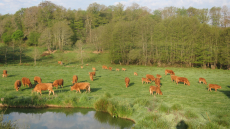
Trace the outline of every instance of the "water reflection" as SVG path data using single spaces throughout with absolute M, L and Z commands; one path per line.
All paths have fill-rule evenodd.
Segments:
M 104 129 L 111 128 L 115 129 L 119 128 L 123 129 L 127 129 L 131 128 L 134 124 L 132 121 L 124 119 L 111 117 L 108 113 L 100 112 L 96 112 L 96 111 L 92 109 L 72 108 L 44 108 L 40 109 L 16 108 L 9 108 L 5 111 L 4 116 L 4 120 L 9 119 L 18 123 L 19 127 L 24 129 L 25 127 L 36 129 L 64 129 L 68 128 L 69 129 L 73 128 L 76 129 L 76 128 L 83 129 Z M 2 111 L 4 110 L 3 108 Z

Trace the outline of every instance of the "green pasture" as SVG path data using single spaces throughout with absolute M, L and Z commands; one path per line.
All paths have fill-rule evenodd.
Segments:
M 184 128 L 203 129 L 230 128 L 230 79 L 229 81 L 230 71 L 217 69 L 213 70 L 209 69 L 193 68 L 161 67 L 130 65 L 118 65 L 108 64 L 110 61 L 109 54 L 105 52 L 101 54 L 95 54 L 89 51 L 85 50 L 82 56 L 84 69 L 80 69 L 81 63 L 80 52 L 76 50 L 64 53 L 58 51 L 55 53 L 44 57 L 38 56 L 35 67 L 33 57 L 34 48 L 27 48 L 24 52 L 21 65 L 18 60 L 8 60 L 9 64 L 0 64 L 0 71 L 7 70 L 9 75 L 6 78 L 0 77 L 0 98 L 4 98 L 3 104 L 14 106 L 39 106 L 43 107 L 48 104 L 53 105 L 76 107 L 94 108 L 99 111 L 109 112 L 114 117 L 121 117 L 134 120 L 136 124 L 134 128 Z M 64 79 L 64 88 L 54 88 L 55 95 L 48 95 L 48 91 L 43 91 L 41 96 L 36 93 L 32 93 L 32 88 L 21 86 L 18 92 L 14 89 L 14 81 L 21 80 L 22 76 L 30 79 L 34 88 L 35 86 L 33 79 L 36 76 L 40 76 L 43 83 L 51 83 L 55 80 L 60 79 Z M 148 87 L 156 83 L 146 84 L 142 84 L 141 78 L 148 74 L 153 74 L 156 78 L 156 74 L 162 75 L 161 82 L 161 90 L 164 95 L 150 95 Z M 78 82 L 89 82 L 91 85 L 91 93 L 86 93 L 83 90 L 81 94 L 70 90 L 73 75 L 78 75 Z M 176 84 L 171 81 L 170 75 L 164 75 L 165 69 L 170 69 L 174 71 L 177 76 L 189 78 L 190 86 L 182 84 Z M 213 90 L 208 92 L 207 85 L 198 83 L 199 76 L 205 78 L 208 83 L 221 85 L 223 87 L 216 92 Z M 96 75 L 94 81 L 90 81 L 88 72 L 92 72 L 92 67 L 96 67 Z M 126 89 L 125 82 L 125 77 L 130 77 L 130 86 Z M 111 71 L 102 69 L 102 65 L 106 65 L 114 69 Z M 46 49 L 38 48 L 39 55 Z M 58 65 L 57 60 L 63 61 L 63 65 Z M 121 69 L 126 67 L 127 71 L 121 71 Z M 134 72 L 138 72 L 138 76 L 134 76 Z M 116 71 L 118 67 L 120 71 Z
M 95 108 L 98 103 L 104 105 L 104 107 L 98 108 L 98 110 L 107 111 L 116 117 L 117 116 L 133 119 L 136 123 L 135 128 L 141 128 L 143 127 L 150 128 L 154 127 L 159 128 L 175 128 L 177 125 L 181 127 L 186 125 L 190 128 L 230 128 L 230 107 L 230 90 L 229 79 L 230 71 L 222 70 L 216 70 L 192 68 L 168 68 L 144 66 L 136 66 L 106 65 L 114 68 L 112 71 L 102 69 L 102 64 L 89 64 L 89 66 L 84 66 L 82 70 L 78 64 L 67 66 L 69 65 L 58 66 L 4 66 L 0 67 L 1 71 L 5 69 L 8 71 L 9 76 L 5 78 L 0 77 L 0 97 L 5 99 L 3 103 L 17 106 L 22 105 L 26 106 L 30 105 L 41 105 L 50 104 L 66 106 L 82 107 Z M 28 77 L 33 82 L 34 76 L 40 76 L 45 83 L 52 82 L 57 79 L 64 79 L 64 88 L 53 88 L 56 95 L 48 95 L 48 91 L 43 91 L 41 96 L 31 92 L 33 88 L 24 87 L 22 86 L 18 92 L 14 88 L 14 82 L 17 80 L 21 80 L 22 77 Z M 145 77 L 146 74 L 151 74 L 155 76 L 158 74 L 162 75 L 161 83 L 162 83 L 161 89 L 164 95 L 149 95 L 149 86 L 155 85 L 153 81 L 151 84 L 141 84 L 141 77 Z M 78 82 L 90 82 L 91 86 L 91 93 L 77 93 L 74 91 L 70 91 L 70 88 L 73 74 L 79 77 Z M 184 85 L 171 82 L 170 75 L 164 75 L 164 69 L 172 69 L 177 76 L 187 77 L 191 84 L 191 86 Z M 215 83 L 223 87 L 217 91 L 208 92 L 207 85 L 197 83 L 199 77 L 204 77 L 208 83 Z M 94 81 L 90 81 L 88 73 L 92 71 L 92 66 L 97 69 Z M 126 89 L 124 80 L 126 76 L 130 78 L 130 86 Z M 126 68 L 128 71 L 116 71 L 115 68 Z M 133 75 L 134 72 L 138 72 L 138 76 Z

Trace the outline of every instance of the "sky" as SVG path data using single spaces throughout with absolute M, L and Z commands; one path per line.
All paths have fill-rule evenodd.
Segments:
M 210 9 L 215 6 L 216 7 L 222 7 L 225 5 L 230 9 L 230 0 L 48 0 L 57 5 L 59 5 L 65 7 L 66 9 L 77 10 L 79 9 L 86 10 L 89 5 L 95 2 L 99 4 L 102 4 L 106 6 L 113 5 L 117 5 L 115 4 L 121 3 L 126 7 L 130 6 L 134 3 L 136 3 L 141 7 L 147 7 L 153 11 L 154 10 L 158 9 L 162 9 L 165 7 L 169 7 L 171 6 L 181 8 L 183 7 L 187 9 L 187 8 L 192 7 L 199 9 L 207 8 Z M 38 6 L 38 4 L 46 0 L 0 0 L 0 14 L 4 15 L 5 14 L 16 14 L 14 13 L 22 8 L 28 8 L 34 6 Z

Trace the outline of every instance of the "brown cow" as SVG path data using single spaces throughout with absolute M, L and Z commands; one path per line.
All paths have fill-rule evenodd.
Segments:
M 96 71 L 96 68 L 94 67 L 91 69 L 94 71 Z
M 173 83 L 173 81 L 176 82 L 176 80 L 177 76 L 173 75 L 171 75 L 171 79 Z
M 3 70 L 2 78 L 3 77 L 7 77 L 8 76 L 7 71 L 8 70 Z
M 176 80 L 177 86 L 179 82 L 184 82 L 184 86 L 186 83 L 189 87 L 190 85 L 190 83 L 187 78 L 183 77 L 177 77 Z
M 78 76 L 77 75 L 73 75 L 72 81 L 73 79 L 72 84 L 77 83 L 78 79 Z
M 150 95 L 153 95 L 153 91 L 156 91 L 156 96 L 158 94 L 159 95 L 163 95 L 163 94 L 160 89 L 159 87 L 154 86 L 150 86 L 149 89 Z
M 220 86 L 216 84 L 210 84 L 206 87 L 208 87 L 208 91 L 211 91 L 211 89 L 215 89 L 215 93 L 217 90 L 217 89 L 221 89 L 221 86 Z
M 130 80 L 127 76 L 125 79 L 126 87 L 127 88 L 129 86 Z
M 150 79 L 151 81 L 155 81 L 155 77 L 153 75 L 147 74 L 146 73 L 146 78 Z
M 119 71 L 121 69 L 116 68 L 116 71 Z
M 90 80 L 93 81 L 93 73 L 91 72 L 89 72 Z
M 135 72 L 134 71 L 134 75 L 138 76 L 139 75 Z
M 62 65 L 63 64 L 62 61 L 58 61 L 58 64 Z
M 103 64 L 102 69 L 108 69 L 107 66 L 104 65 Z
M 160 78 L 156 78 L 155 80 L 155 84 L 159 87 L 161 86 L 160 83 Z
M 90 83 L 86 82 L 81 82 L 83 83 L 76 83 L 71 87 L 71 91 L 76 90 L 76 94 L 79 90 L 80 93 L 82 92 L 80 90 L 84 90 L 85 88 L 86 92 L 90 92 Z
M 169 72 L 170 75 L 175 75 L 175 73 L 171 70 L 167 70 L 166 68 L 165 73 L 166 76 Z
M 29 88 L 30 87 L 31 89 L 32 85 L 29 78 L 23 77 L 22 79 L 22 83 L 25 88 L 27 84 Z
M 83 69 L 83 66 L 80 67 Z
M 199 78 L 199 83 L 204 82 L 202 83 L 207 85 L 207 83 L 205 79 L 203 78 Z
M 52 88 L 52 83 L 39 83 L 39 85 L 38 83 L 32 91 L 32 94 L 34 92 L 38 92 L 36 93 L 40 92 L 40 95 L 42 95 L 41 91 L 43 91 L 48 90 L 49 92 L 49 96 L 52 91 L 54 96 L 54 92 Z
M 39 76 L 35 76 L 34 79 L 34 84 L 37 83 L 42 83 L 42 80 Z
M 55 80 L 52 85 L 53 86 L 57 87 L 55 88 L 57 89 L 60 84 L 60 88 L 62 86 L 63 89 L 64 80 L 62 79 L 57 79 L 59 80 Z
M 147 84 L 152 82 L 147 78 L 143 78 L 142 76 L 142 85 L 144 81 L 146 85 L 147 82 Z
M 126 69 L 124 68 L 122 68 L 122 71 L 126 71 Z
M 157 75 L 156 74 L 157 78 L 161 78 L 162 76 L 158 74 Z
M 109 70 L 112 71 L 112 67 L 109 67 Z
M 14 84 L 15 87 L 14 87 L 16 90 L 17 92 L 21 86 L 21 81 L 20 80 L 16 80 Z

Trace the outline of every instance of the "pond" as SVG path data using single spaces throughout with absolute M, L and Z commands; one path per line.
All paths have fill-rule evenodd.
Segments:
M 133 127 L 134 126 L 134 122 L 126 119 L 118 118 L 113 118 L 110 114 L 103 112 L 99 112 L 92 109 L 76 108 L 9 108 L 5 109 L 1 109 L 0 111 L 4 111 L 4 121 L 8 120 L 15 121 L 19 127 L 20 128 L 22 129 L 26 128 L 37 129 L 129 129 Z

